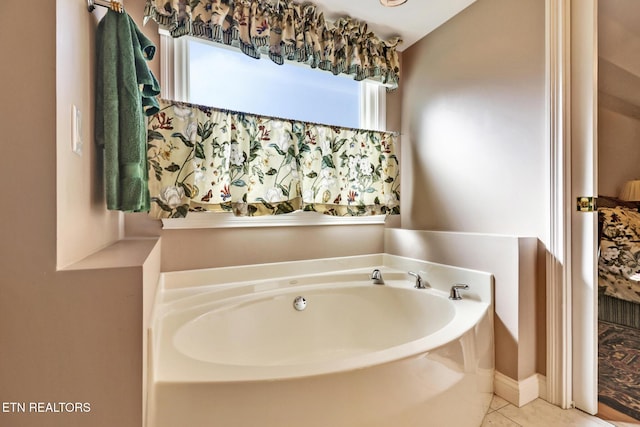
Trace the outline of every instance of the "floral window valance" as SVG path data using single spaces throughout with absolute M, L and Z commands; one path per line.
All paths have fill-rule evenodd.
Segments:
M 356 80 L 373 79 L 388 85 L 391 90 L 397 88 L 399 80 L 399 63 L 396 47 L 402 41 L 398 38 L 384 41 L 368 30 L 366 24 L 347 17 L 340 19 L 331 26 L 326 22 L 322 13 L 312 4 L 298 4 L 287 0 L 269 1 L 261 0 L 147 0 L 144 17 L 153 19 L 162 27 L 166 28 L 173 37 L 188 35 L 239 47 L 244 53 L 258 59 L 263 51 L 277 64 L 282 64 L 285 59 L 306 63 L 313 67 L 339 74 L 353 75 Z
M 331 215 L 352 216 L 399 213 L 399 167 L 395 151 L 396 137 L 394 133 L 341 128 L 248 114 L 161 100 L 159 112 L 150 118 L 148 128 L 149 187 L 151 198 L 151 215 L 156 218 L 185 217 L 189 211 L 231 212 L 240 216 L 284 214 L 298 210 L 315 211 Z

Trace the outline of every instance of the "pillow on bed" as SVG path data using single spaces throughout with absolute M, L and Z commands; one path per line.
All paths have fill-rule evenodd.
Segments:
M 602 221 L 602 239 L 620 243 L 625 242 L 640 242 L 640 214 L 637 210 L 619 206 L 612 208 L 599 208 L 600 221 Z
M 640 304 L 640 243 L 636 242 L 624 243 L 619 243 L 603 240 L 601 243 L 601 254 L 598 261 L 598 276 L 599 292 L 612 297 L 629 301 Z

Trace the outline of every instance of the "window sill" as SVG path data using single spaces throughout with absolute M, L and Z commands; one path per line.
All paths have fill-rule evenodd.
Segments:
M 361 225 L 384 224 L 386 216 L 382 215 L 355 217 L 339 217 L 310 212 L 304 212 L 300 211 L 284 215 L 255 217 L 237 217 L 230 213 L 217 213 L 195 212 L 189 213 L 188 218 L 168 218 L 162 219 L 163 229 L 193 229 L 216 228 L 239 228 L 262 227 L 284 227 L 307 226 L 346 225 Z

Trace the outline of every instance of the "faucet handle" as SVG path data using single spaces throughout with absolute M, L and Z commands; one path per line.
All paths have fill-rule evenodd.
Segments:
M 468 290 L 469 286 L 465 284 L 456 284 L 451 287 L 451 289 L 449 299 L 454 300 L 461 300 L 462 298 L 459 291 L 462 290 Z
M 420 274 L 416 273 L 412 271 L 409 271 L 408 274 L 414 277 L 415 277 L 416 281 L 415 282 L 414 288 L 419 289 L 426 289 L 426 287 Z

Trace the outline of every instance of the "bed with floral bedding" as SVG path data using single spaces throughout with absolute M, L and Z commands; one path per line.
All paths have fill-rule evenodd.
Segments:
M 600 251 L 598 262 L 599 319 L 640 328 L 640 213 L 637 209 L 626 206 L 599 207 L 599 219 Z

